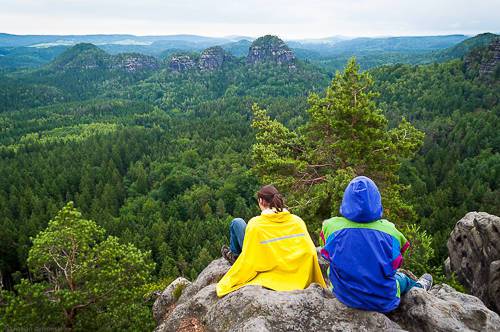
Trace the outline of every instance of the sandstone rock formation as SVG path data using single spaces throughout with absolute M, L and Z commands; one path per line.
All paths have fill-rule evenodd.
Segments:
M 296 67 L 296 60 L 295 56 L 288 46 L 280 39 L 275 36 L 267 35 L 256 40 L 251 44 L 246 60 L 248 64 L 253 65 L 263 63 L 270 63 L 280 65 L 285 65 L 292 69 Z M 172 71 L 181 72 L 189 70 L 193 68 L 197 68 L 203 71 L 214 71 L 222 68 L 225 63 L 234 59 L 234 57 L 219 46 L 216 46 L 205 49 L 198 57 L 197 55 L 179 54 L 171 56 L 167 65 Z
M 229 60 L 230 56 L 225 52 L 223 48 L 219 46 L 214 46 L 216 47 L 211 47 L 206 49 L 201 53 L 200 58 L 198 62 L 198 65 L 201 70 L 215 70 L 219 69 L 223 66 L 224 62 Z
M 479 72 L 481 76 L 493 74 L 497 68 L 500 63 L 500 38 L 497 38 L 489 45 L 488 50 L 480 65 Z
M 449 269 L 457 275 L 458 280 L 470 290 L 472 294 L 478 297 L 490 308 L 500 313 L 500 218 L 483 212 L 470 212 L 458 222 L 452 232 L 447 244 L 449 252 Z
M 292 68 L 295 67 L 295 56 L 286 44 L 282 40 L 275 36 L 267 35 L 268 36 L 261 37 L 255 40 L 250 47 L 247 59 L 247 63 L 252 64 L 264 63 L 268 62 L 287 65 Z
M 401 307 L 389 315 L 352 309 L 347 307 L 338 301 L 329 290 L 325 290 L 315 284 L 304 290 L 287 292 L 276 292 L 257 286 L 244 287 L 218 300 L 215 291 L 215 284 L 229 268 L 229 264 L 223 259 L 216 259 L 198 277 L 196 281 L 186 287 L 177 302 L 173 293 L 180 282 L 186 282 L 179 279 L 166 289 L 156 301 L 154 306 L 155 317 L 158 321 L 157 332 L 166 331 L 322 331 L 492 331 L 500 330 L 500 317 L 485 307 L 479 299 L 457 292 L 449 286 L 441 285 L 435 286 L 429 293 L 416 288 L 403 297 Z
M 168 62 L 168 66 L 171 70 L 179 72 L 185 71 L 195 67 L 196 66 L 196 62 L 195 61 L 191 56 L 187 55 L 173 55 Z
M 221 69 L 225 62 L 230 61 L 231 57 L 221 46 L 216 46 L 205 49 L 199 56 L 195 56 L 184 54 L 174 55 L 169 59 L 168 64 L 169 68 L 174 71 L 181 72 L 195 68 L 206 71 L 211 71 Z
M 471 50 L 464 58 L 465 69 L 469 76 L 474 77 L 478 76 L 486 80 L 491 80 L 489 79 L 497 80 L 500 74 L 500 36 L 495 38 L 493 38 L 487 47 L 477 47 Z
M 124 54 L 119 54 L 113 57 L 113 62 L 112 69 L 118 69 L 123 70 L 127 72 L 135 72 L 143 70 L 155 70 L 159 68 L 158 61 L 154 57 L 136 53 L 122 53 Z

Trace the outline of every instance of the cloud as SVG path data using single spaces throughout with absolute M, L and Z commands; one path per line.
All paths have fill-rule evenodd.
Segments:
M 137 0 L 133 1 L 101 0 L 3 0 L 0 16 L 0 31 L 14 33 L 41 33 L 62 34 L 113 33 L 158 34 L 190 33 L 217 36 L 237 34 L 257 36 L 267 33 L 274 33 L 288 38 L 317 37 L 341 34 L 370 36 L 375 35 L 412 35 L 462 33 L 475 33 L 487 31 L 500 32 L 500 21 L 497 14 L 500 10 L 500 0 L 478 0 L 473 2 L 465 0 L 421 0 L 417 1 L 401 0 L 298 0 L 293 1 L 277 0 L 212 0 L 208 1 L 198 0 L 169 1 L 165 0 Z

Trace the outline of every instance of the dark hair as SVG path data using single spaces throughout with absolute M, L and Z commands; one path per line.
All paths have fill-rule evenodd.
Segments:
M 285 206 L 283 197 L 281 195 L 276 188 L 272 185 L 266 185 L 261 188 L 257 193 L 257 198 L 263 199 L 269 206 L 271 208 L 275 208 L 277 212 L 282 212 Z

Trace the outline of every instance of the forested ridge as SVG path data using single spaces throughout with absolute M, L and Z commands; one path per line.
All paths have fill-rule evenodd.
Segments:
M 180 275 L 193 279 L 219 252 L 221 245 L 228 242 L 228 224 L 233 217 L 249 218 L 258 213 L 254 196 L 262 180 L 254 150 L 259 138 L 259 126 L 251 125 L 262 107 L 268 116 L 293 132 L 302 133 L 314 123 L 314 107 L 341 85 L 328 71 L 297 59 L 291 64 L 264 63 L 250 64 L 241 58 L 232 58 L 213 70 L 203 70 L 195 66 L 186 70 L 172 70 L 167 60 L 154 64 L 152 59 L 134 55 L 125 55 L 126 61 L 85 43 L 71 48 L 43 68 L 2 73 L 0 78 L 0 269 L 3 289 L 0 304 L 0 327 L 12 327 L 63 326 L 77 330 L 100 329 L 104 321 L 110 329 L 152 330 L 153 322 L 149 315 L 150 293 Z M 402 212 L 393 216 L 415 242 L 414 258 L 407 258 L 417 272 L 428 269 L 444 278 L 441 268 L 446 253 L 446 240 L 454 223 L 468 211 L 478 210 L 500 215 L 499 187 L 500 165 L 498 126 L 500 89 L 498 63 L 492 72 L 480 72 L 481 64 L 493 57 L 488 46 L 469 49 L 462 59 L 423 65 L 386 65 L 367 71 L 373 93 L 365 98 L 374 104 L 369 111 L 380 115 L 377 126 L 381 132 L 397 128 L 404 118 L 402 130 L 412 131 L 410 125 L 425 133 L 420 149 L 418 132 L 408 155 L 397 156 L 397 174 L 389 174 L 394 168 L 388 166 L 382 179 L 398 186 L 398 195 L 387 205 L 402 207 Z M 94 234 L 80 240 L 91 244 L 81 256 L 123 262 L 114 270 L 101 272 L 107 279 L 89 269 L 72 279 L 58 274 L 44 262 L 54 259 L 44 251 L 55 237 L 73 239 L 66 231 L 61 220 L 74 223 L 75 234 Z M 304 219 L 314 239 L 322 217 L 338 214 L 331 205 L 323 205 Z M 129 293 L 108 294 L 100 291 L 110 286 L 105 281 L 114 278 L 130 289 Z M 364 81 L 355 62 L 350 61 L 345 73 Z M 121 280 L 122 266 L 133 266 L 136 279 Z M 59 278 L 79 284 L 63 294 Z M 336 187 L 326 201 L 339 196 Z M 283 188 L 285 197 L 297 195 Z

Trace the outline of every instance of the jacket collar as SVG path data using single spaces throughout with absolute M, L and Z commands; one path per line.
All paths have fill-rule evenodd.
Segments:
M 274 208 L 271 209 L 269 208 L 262 210 L 261 215 L 272 215 L 278 213 L 276 209 Z M 282 212 L 288 212 L 288 210 L 284 208 Z
M 284 222 L 290 220 L 291 216 L 291 213 L 287 210 L 285 209 L 281 212 L 276 212 L 275 210 L 269 209 L 265 209 L 261 214 L 261 218 L 268 221 L 273 222 L 279 223 Z

